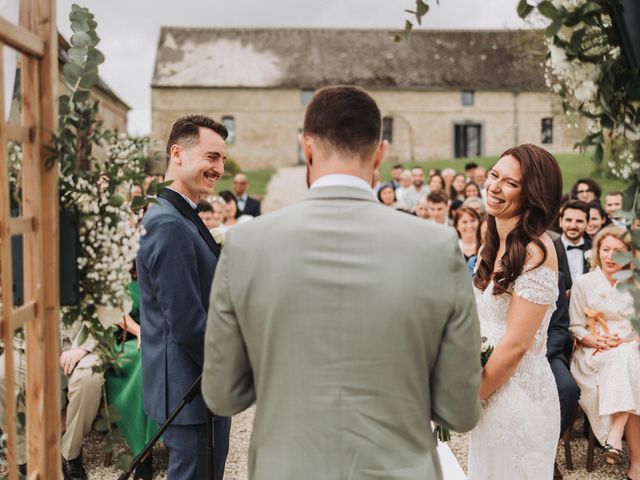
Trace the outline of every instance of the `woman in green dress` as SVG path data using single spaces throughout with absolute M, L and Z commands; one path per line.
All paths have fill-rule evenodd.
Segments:
M 133 305 L 130 314 L 125 316 L 120 326 L 122 330 L 115 348 L 120 354 L 117 360 L 117 369 L 111 369 L 106 376 L 106 387 L 109 404 L 116 407 L 120 420 L 116 423 L 123 433 L 134 455 L 137 456 L 159 428 L 157 424 L 146 416 L 143 409 L 141 359 L 140 361 L 139 290 L 134 266 L 132 273 L 133 281 L 128 285 Z M 136 470 L 133 478 L 152 479 L 152 459 L 150 453 Z

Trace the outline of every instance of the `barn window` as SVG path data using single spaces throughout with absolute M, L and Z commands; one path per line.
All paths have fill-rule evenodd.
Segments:
M 235 140 L 236 131 L 235 117 L 231 116 L 222 116 L 222 123 L 226 128 L 228 132 L 228 136 L 226 142 L 228 144 L 233 144 Z
M 463 106 L 473 106 L 474 104 L 474 93 L 476 93 L 472 90 L 463 90 L 461 93 L 461 101 Z
M 553 144 L 553 118 L 549 117 L 541 119 L 541 144 Z

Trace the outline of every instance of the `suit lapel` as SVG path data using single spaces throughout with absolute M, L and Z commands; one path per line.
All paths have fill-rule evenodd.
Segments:
M 214 241 L 213 237 L 200 218 L 197 213 L 180 194 L 168 188 L 164 188 L 158 195 L 171 203 L 176 209 L 182 215 L 190 221 L 197 227 L 198 231 L 216 257 L 219 258 L 220 254 L 220 246 Z

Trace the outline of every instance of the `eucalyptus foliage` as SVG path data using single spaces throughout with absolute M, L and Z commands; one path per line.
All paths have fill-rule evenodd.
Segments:
M 68 60 L 63 69 L 63 79 L 68 93 L 59 97 L 59 125 L 48 161 L 52 166 L 56 161 L 60 170 L 60 207 L 75 211 L 78 219 L 79 235 L 78 273 L 79 277 L 79 305 L 61 307 L 63 325 L 82 323 L 77 344 L 82 344 L 90 335 L 99 342 L 94 352 L 101 359 L 96 369 L 102 376 L 110 368 L 115 368 L 118 354 L 115 350 L 116 325 L 101 322 L 100 310 L 106 307 L 122 314 L 129 311 L 130 303 L 128 289 L 140 235 L 139 210 L 153 200 L 143 197 L 129 198 L 132 187 L 138 184 L 144 191 L 145 175 L 144 167 L 149 148 L 149 138 L 136 138 L 107 129 L 98 118 L 100 104 L 90 91 L 99 83 L 98 68 L 106 59 L 96 46 L 101 42 L 96 32 L 97 23 L 89 9 L 73 4 L 69 18 L 73 32 L 67 54 Z M 94 427 L 105 434 L 105 453 L 109 453 L 121 468 L 126 468 L 132 459 L 123 445 L 124 437 L 115 424 L 119 419 L 114 407 L 108 405 L 106 393 L 103 385 L 103 405 Z M 160 185 L 154 180 L 147 193 L 156 193 Z
M 594 160 L 597 166 L 602 163 L 606 151 L 610 152 L 608 167 L 613 175 L 628 181 L 630 185 L 625 193 L 625 216 L 632 226 L 639 216 L 640 174 L 640 72 L 632 67 L 622 48 L 623 43 L 617 26 L 613 0 L 545 0 L 532 4 L 527 0 L 519 0 L 517 8 L 519 15 L 524 19 L 536 9 L 547 21 L 545 33 L 549 46 L 547 66 L 547 83 L 561 98 L 565 112 L 579 115 L 586 122 L 588 133 L 576 146 L 581 148 L 594 147 Z M 640 230 L 632 228 L 630 232 L 633 251 L 625 254 L 618 254 L 615 259 L 626 268 L 616 275 L 619 288 L 627 291 L 633 296 L 636 314 L 633 320 L 636 331 L 640 331 Z

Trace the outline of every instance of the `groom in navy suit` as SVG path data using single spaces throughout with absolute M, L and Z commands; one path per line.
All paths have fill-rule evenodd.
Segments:
M 220 249 L 197 214 L 196 207 L 199 200 L 212 192 L 213 186 L 224 172 L 226 128 L 208 117 L 200 115 L 189 115 L 179 119 L 173 126 L 167 145 L 168 164 L 166 178 L 173 184 L 158 195 L 158 204 L 152 205 L 142 221 L 146 233 L 141 238 L 137 264 L 141 301 L 141 348 L 144 409 L 148 416 L 160 424 L 164 422 L 202 372 L 205 334 L 210 291 Z M 165 432 L 163 438 L 170 455 L 168 474 L 169 480 L 200 480 L 205 478 L 207 437 L 206 432 L 207 412 L 202 398 L 199 394 L 180 414 Z M 231 421 L 229 417 L 214 416 L 215 461 L 215 480 L 223 478 Z

